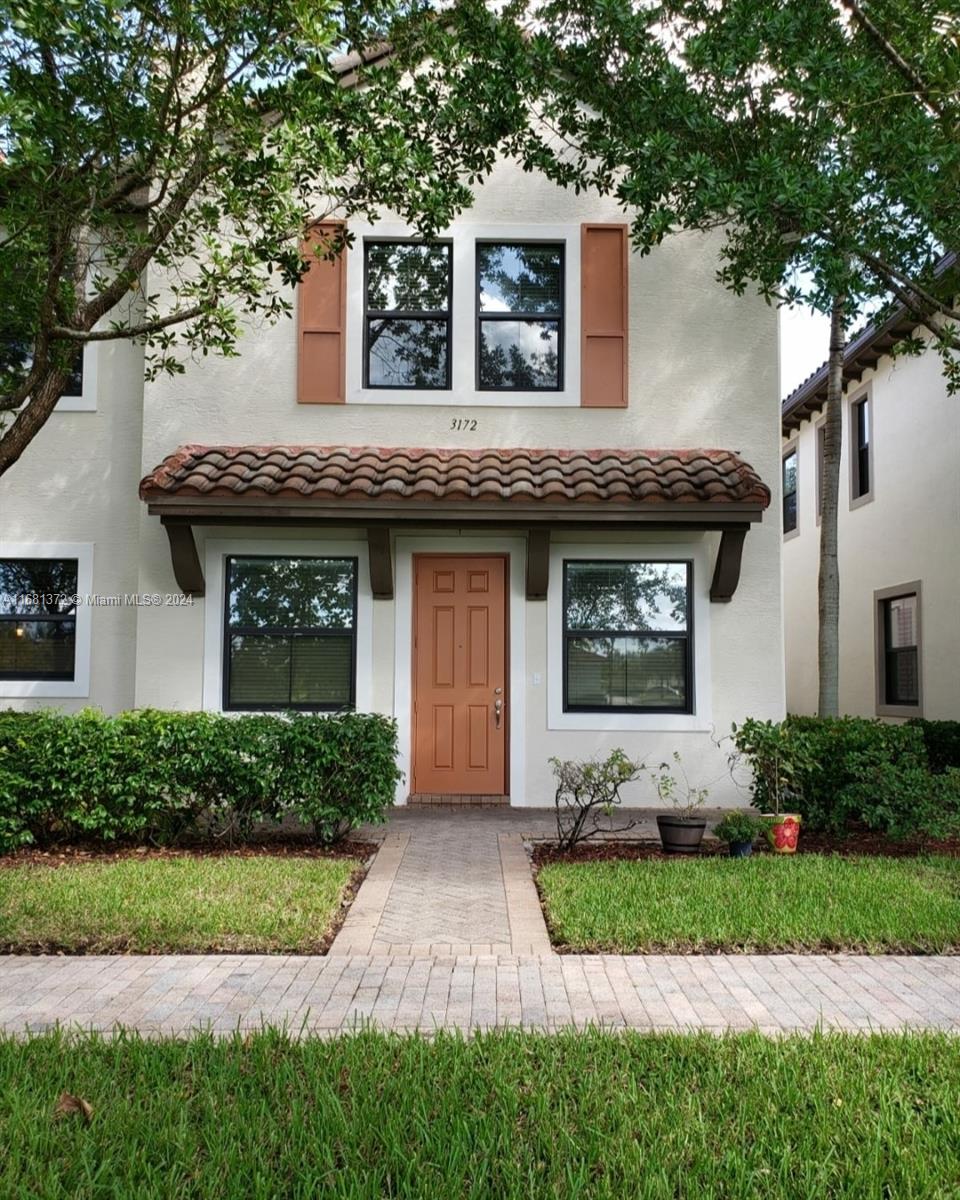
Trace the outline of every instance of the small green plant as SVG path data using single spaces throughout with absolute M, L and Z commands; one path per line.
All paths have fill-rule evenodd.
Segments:
M 740 810 L 727 812 L 713 831 L 716 837 L 729 845 L 736 844 L 753 843 L 760 832 L 761 824 L 760 820 L 751 813 Z
M 603 760 L 593 759 L 582 761 L 553 758 L 549 760 L 556 778 L 555 808 L 558 846 L 565 851 L 601 832 L 625 832 L 637 823 L 632 820 L 616 829 L 601 827 L 601 817 L 609 818 L 621 802 L 620 788 L 641 777 L 646 769 L 643 763 L 631 760 L 621 748 L 616 748 Z
M 673 764 L 663 762 L 656 768 L 649 771 L 661 803 L 670 806 L 679 819 L 688 820 L 694 818 L 709 796 L 709 788 L 705 786 L 697 787 L 690 783 L 679 752 L 675 750 L 672 756 Z

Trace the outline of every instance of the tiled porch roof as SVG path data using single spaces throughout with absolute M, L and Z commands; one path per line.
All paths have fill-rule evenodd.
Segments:
M 176 498 L 229 498 L 247 501 L 303 500 L 335 505 L 340 500 L 396 505 L 438 502 L 469 502 L 556 506 L 606 503 L 621 505 L 729 504 L 768 507 L 771 493 L 751 466 L 727 449 L 656 450 L 452 449 L 298 446 L 222 446 L 184 445 L 166 459 L 140 483 L 140 498 L 153 502 Z

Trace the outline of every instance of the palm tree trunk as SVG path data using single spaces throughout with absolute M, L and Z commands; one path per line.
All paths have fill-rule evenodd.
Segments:
M 839 716 L 839 618 L 840 584 L 838 557 L 838 520 L 842 434 L 843 359 L 846 346 L 846 297 L 838 294 L 832 304 L 828 384 L 821 486 L 821 515 L 818 595 L 818 659 L 819 679 L 818 712 L 820 716 Z

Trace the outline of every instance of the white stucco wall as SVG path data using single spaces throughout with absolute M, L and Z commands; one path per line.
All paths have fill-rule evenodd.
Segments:
M 727 447 L 741 454 L 777 492 L 779 481 L 776 314 L 759 300 L 735 298 L 715 283 L 716 243 L 707 237 L 677 236 L 646 259 L 632 258 L 630 273 L 630 407 L 625 410 L 582 409 L 578 406 L 518 407 L 486 404 L 481 393 L 472 404 L 300 406 L 296 402 L 296 321 L 246 333 L 238 360 L 209 359 L 190 365 L 184 377 L 164 377 L 146 386 L 141 469 L 144 474 L 181 443 L 403 445 L 454 447 Z M 740 588 L 730 605 L 709 604 L 710 690 L 704 701 L 711 719 L 696 730 L 560 730 L 547 728 L 547 696 L 550 671 L 560 669 L 547 658 L 548 604 L 521 598 L 525 651 L 511 705 L 523 709 L 522 745 L 513 737 L 513 803 L 540 804 L 552 801 L 549 755 L 584 756 L 621 745 L 632 754 L 658 761 L 680 748 L 694 783 L 715 783 L 714 803 L 741 803 L 726 774 L 724 757 L 711 742 L 711 728 L 722 733 L 747 714 L 778 717 L 784 712 L 778 512 L 776 495 L 770 514 L 747 535 Z M 220 655 L 220 646 L 205 645 L 205 605 L 223 600 L 213 595 L 191 607 L 139 611 L 135 702 L 140 705 L 193 709 L 204 704 L 203 656 Z M 569 229 L 568 254 L 579 254 L 579 222 L 623 220 L 616 207 L 591 197 L 578 197 L 503 164 L 454 231 L 454 236 L 499 227 L 506 238 L 538 226 Z M 392 713 L 397 702 L 396 647 L 407 631 L 397 626 L 398 602 L 372 603 L 372 707 Z M 165 592 L 176 589 L 161 524 L 140 506 L 140 591 Z M 208 539 L 263 539 L 264 530 L 197 529 L 201 559 Z M 707 588 L 720 535 L 698 535 L 710 568 L 698 574 L 697 587 Z M 482 553 L 510 530 L 462 536 L 462 548 Z M 473 377 L 473 345 L 454 345 L 453 371 Z M 630 540 L 628 553 L 656 553 L 657 537 Z M 317 545 L 358 535 L 356 530 L 317 532 Z M 451 428 L 452 418 L 476 418 L 475 432 Z M 272 530 L 267 536 L 303 541 L 302 530 Z M 650 794 L 633 794 L 634 802 L 652 802 Z M 360 356 L 361 346 L 350 343 L 346 354 Z M 579 329 L 571 325 L 566 338 L 579 338 Z
M 105 597 L 135 592 L 137 580 L 137 547 L 140 515 L 137 494 L 140 466 L 143 371 L 143 351 L 122 343 L 106 343 L 86 351 L 85 372 L 94 375 L 95 411 L 56 410 L 20 460 L 0 480 L 0 543 L 28 546 L 40 543 L 83 543 L 93 545 L 93 591 Z M 9 693 L 22 690 L 0 684 L 0 707 L 28 708 L 48 704 L 70 711 L 92 704 L 113 711 L 133 705 L 137 607 L 130 605 L 93 607 L 91 615 L 89 696 L 31 698 Z
M 699 675 L 698 712 L 686 721 L 627 720 L 620 728 L 551 728 L 547 698 L 560 666 L 549 652 L 551 603 L 525 601 L 521 543 L 512 542 L 515 651 L 510 702 L 513 803 L 538 805 L 552 800 L 549 756 L 587 756 L 617 746 L 655 763 L 680 749 L 694 784 L 714 784 L 713 803 L 740 803 L 712 738 L 746 715 L 780 717 L 784 711 L 779 528 L 779 428 L 775 312 L 757 299 L 733 297 L 716 283 L 716 240 L 683 234 L 645 258 L 633 257 L 630 269 L 630 406 L 625 410 L 581 409 L 569 395 L 531 407 L 462 394 L 452 404 L 349 403 L 342 406 L 301 406 L 296 403 L 296 320 L 246 331 L 238 359 L 188 362 L 183 377 L 162 377 L 144 387 L 140 352 L 115 344 L 99 349 L 96 412 L 57 413 L 23 459 L 0 483 L 0 541 L 68 541 L 94 544 L 93 586 L 98 593 L 176 594 L 166 534 L 137 498 L 137 481 L 181 443 L 297 443 L 458 447 L 649 448 L 726 447 L 742 455 L 775 490 L 771 510 L 746 538 L 740 587 L 731 604 L 710 604 L 706 596 L 720 535 L 695 533 L 688 543 L 703 611 L 695 635 L 706 660 Z M 64 709 L 92 703 L 113 711 L 134 705 L 186 709 L 217 705 L 208 683 L 221 653 L 208 605 L 222 605 L 222 595 L 212 593 L 188 606 L 106 607 L 92 612 L 90 697 L 62 700 Z M 454 231 L 454 237 L 502 231 L 505 238 L 566 230 L 569 256 L 579 256 L 580 221 L 622 221 L 623 215 L 610 203 L 566 192 L 503 163 Z M 406 609 L 401 595 L 394 601 L 371 601 L 367 608 L 370 673 L 366 689 L 371 708 L 392 714 L 402 700 Z M 358 539 L 358 530 L 199 528 L 195 531 L 202 560 L 209 542 L 312 542 L 327 547 Z M 654 557 L 680 535 L 622 535 L 589 534 L 589 544 L 617 544 L 629 555 Z M 464 534 L 456 544 L 481 554 L 517 531 Z M 473 379 L 473 345 L 454 344 L 454 373 Z M 458 535 L 403 530 L 401 538 L 426 548 Z M 566 337 L 568 348 L 580 340 L 572 303 Z M 583 536 L 557 533 L 555 548 L 583 542 Z M 61 703 L 56 700 L 5 699 L 0 704 Z M 476 419 L 476 429 L 453 428 L 453 419 Z M 652 794 L 635 791 L 628 800 L 650 803 Z M 347 355 L 360 356 L 361 345 L 349 344 Z
M 918 580 L 922 583 L 921 628 L 922 715 L 931 718 L 960 719 L 960 471 L 960 399 L 948 396 L 936 353 L 917 358 L 883 359 L 845 394 L 838 534 L 841 593 L 840 652 L 840 711 L 861 716 L 877 716 L 876 696 L 874 591 Z M 819 544 L 815 491 L 817 414 L 789 439 L 799 445 L 799 532 L 783 545 L 787 701 L 790 712 L 813 713 L 817 704 L 817 583 Z M 852 508 L 850 501 L 850 403 L 869 389 L 873 407 L 873 499 Z

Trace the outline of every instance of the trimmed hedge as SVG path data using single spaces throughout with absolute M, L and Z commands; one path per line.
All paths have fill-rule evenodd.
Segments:
M 935 770 L 928 754 L 927 731 L 916 722 L 897 725 L 871 719 L 790 716 L 780 725 L 750 720 L 734 732 L 738 751 L 754 770 L 753 805 L 762 810 L 770 808 L 770 788 L 767 781 L 785 770 L 789 773 L 788 803 L 780 805 L 799 809 L 806 828 L 816 831 L 840 832 L 852 821 L 895 838 L 949 836 L 960 832 L 960 773 L 944 756 L 942 770 Z
M 313 827 L 318 839 L 328 844 L 362 823 L 382 821 L 398 780 L 396 723 L 391 718 L 368 714 L 261 716 L 230 717 L 212 713 L 141 710 L 110 716 L 91 709 L 70 716 L 49 710 L 26 712 L 0 711 L 0 852 L 20 846 L 86 839 L 169 843 L 185 835 L 244 836 L 257 824 L 293 816 Z
M 920 729 L 925 743 L 930 769 L 937 773 L 943 773 L 952 768 L 960 769 L 960 721 L 946 720 L 929 720 L 918 718 L 912 718 L 906 724 Z

